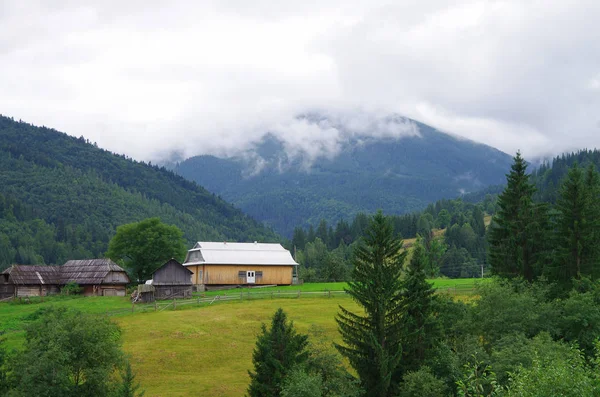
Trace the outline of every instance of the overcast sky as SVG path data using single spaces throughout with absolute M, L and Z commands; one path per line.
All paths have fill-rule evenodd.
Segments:
M 419 0 L 377 1 L 331 0 L 277 1 L 266 0 L 174 1 L 0 0 L 0 113 L 38 125 L 44 125 L 97 142 L 102 147 L 143 160 L 159 160 L 175 152 L 185 156 L 203 153 L 232 154 L 270 129 L 301 146 L 327 148 L 332 140 L 340 139 L 337 131 L 312 129 L 294 120 L 295 115 L 317 109 L 335 114 L 338 119 L 371 120 L 361 125 L 377 124 L 388 113 L 399 113 L 444 130 L 494 146 L 512 154 L 519 148 L 529 157 L 600 145 L 600 1 L 435 1 Z

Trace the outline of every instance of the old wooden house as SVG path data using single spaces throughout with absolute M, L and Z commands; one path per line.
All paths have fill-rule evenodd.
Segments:
M 71 260 L 65 263 L 61 268 L 61 280 L 63 285 L 72 282 L 77 284 L 83 288 L 83 294 L 86 296 L 98 295 L 99 296 L 125 296 L 126 292 L 126 287 L 130 280 L 125 270 L 109 259 L 86 259 L 84 260 Z
M 154 299 L 191 298 L 193 285 L 192 282 L 192 278 L 193 272 L 174 259 L 171 259 L 157 269 L 154 273 L 150 283 L 154 288 Z
M 291 285 L 297 280 L 296 275 L 297 264 L 292 257 L 289 251 L 284 248 L 279 244 L 273 243 L 258 243 L 198 242 L 189 250 L 185 262 L 182 264 L 193 272 L 192 281 L 199 289 L 214 286 L 239 285 Z
M 63 286 L 71 282 L 79 285 L 83 290 L 83 294 L 87 296 L 93 295 L 108 296 L 125 296 L 126 285 L 131 281 L 124 269 L 108 259 L 89 259 L 87 260 L 75 260 L 69 261 L 62 266 L 24 265 L 14 265 L 4 271 L 0 277 L 0 299 L 9 297 L 42 296 L 58 293 Z
M 43 296 L 58 293 L 60 284 L 60 267 L 56 266 L 26 265 L 14 265 L 3 271 L 0 277 L 0 299 L 11 297 Z

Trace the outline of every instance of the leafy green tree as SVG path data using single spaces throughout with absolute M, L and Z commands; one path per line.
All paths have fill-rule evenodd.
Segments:
M 426 254 L 422 245 L 416 245 L 404 279 L 402 283 L 403 289 L 402 338 L 403 350 L 402 359 L 399 369 L 402 375 L 410 371 L 417 371 L 425 362 L 429 353 L 434 352 L 441 338 L 441 331 L 437 323 L 435 316 L 436 301 L 435 292 L 431 284 L 427 282 L 425 270 Z
M 402 241 L 395 238 L 391 224 L 380 211 L 374 217 L 365 234 L 364 241 L 355 250 L 352 279 L 346 292 L 364 309 L 364 314 L 356 314 L 340 306 L 341 311 L 336 318 L 344 345 L 336 344 L 341 354 L 347 358 L 359 377 L 362 387 L 367 395 L 380 397 L 396 395 L 400 379 L 394 376 L 398 371 L 402 354 L 401 340 L 403 333 L 403 323 L 401 318 L 403 309 L 402 285 L 400 278 L 406 253 L 401 251 Z
M 528 281 L 532 281 L 541 273 L 537 266 L 537 255 L 534 234 L 537 227 L 533 197 L 536 189 L 529 180 L 529 176 L 526 172 L 527 165 L 521 154 L 517 152 L 510 172 L 507 176 L 507 186 L 498 198 L 498 210 L 494 217 L 494 221 L 489 234 L 489 261 L 493 272 L 503 277 L 523 277 Z
M 448 395 L 447 387 L 443 380 L 436 377 L 428 367 L 424 366 L 418 370 L 407 373 L 403 379 L 402 388 L 399 397 L 444 397 Z
M 280 307 L 273 316 L 270 329 L 263 324 L 254 350 L 252 359 L 254 367 L 254 372 L 249 372 L 251 381 L 248 390 L 249 397 L 277 397 L 281 395 L 284 379 L 296 367 L 304 363 L 308 357 L 307 347 L 308 341 L 308 336 L 297 333 L 292 322 L 288 322 L 286 315 Z
M 322 387 L 323 388 L 321 377 L 315 374 L 309 373 L 299 367 L 292 370 L 284 380 L 281 392 L 281 397 L 323 397 Z
M 600 391 L 600 386 L 597 381 L 595 373 L 587 366 L 583 353 L 576 349 L 571 349 L 563 355 L 547 357 L 536 354 L 531 365 L 527 367 L 521 367 L 512 374 L 506 396 L 511 397 L 534 397 L 557 396 L 571 397 L 590 396 L 596 396 Z
M 186 251 L 182 232 L 177 227 L 164 224 L 157 218 L 150 218 L 142 221 L 119 226 L 115 235 L 110 242 L 107 256 L 113 260 L 121 262 L 136 276 L 139 282 L 150 278 L 153 271 L 168 260 L 172 258 L 183 261 Z
M 112 376 L 120 367 L 123 362 L 123 357 L 120 347 L 120 328 L 107 318 L 94 316 L 73 310 L 51 307 L 39 310 L 30 317 L 33 321 L 26 327 L 25 348 L 12 364 L 10 373 L 12 386 L 11 395 L 18 396 L 38 396 L 42 397 L 67 396 L 109 396 L 114 389 L 116 383 Z
M 449 226 L 451 218 L 451 216 L 448 210 L 444 208 L 439 212 L 437 216 L 436 223 L 437 227 L 443 229 Z

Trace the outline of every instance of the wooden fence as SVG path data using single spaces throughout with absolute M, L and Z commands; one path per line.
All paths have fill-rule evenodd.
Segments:
M 303 291 L 299 290 L 295 291 L 286 290 L 285 292 L 280 291 L 253 291 L 250 289 L 245 289 L 238 292 L 231 290 L 218 295 L 206 297 L 198 297 L 190 299 L 175 299 L 167 301 L 156 301 L 152 303 L 133 303 L 130 309 L 126 308 L 106 312 L 106 315 L 110 316 L 134 312 L 144 312 L 170 310 L 177 310 L 177 308 L 194 306 L 209 306 L 215 304 L 224 302 L 250 300 L 265 299 L 278 299 L 285 298 L 298 299 L 304 297 L 315 297 L 330 298 L 336 296 L 343 296 L 347 295 L 346 291 L 333 291 L 329 290 L 323 291 Z M 447 293 L 451 295 L 455 295 L 463 293 L 472 293 L 474 289 L 473 285 L 459 285 L 451 287 L 444 287 L 436 289 L 439 293 Z

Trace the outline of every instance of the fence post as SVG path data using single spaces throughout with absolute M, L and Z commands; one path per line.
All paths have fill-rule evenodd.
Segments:
M 176 310 L 176 300 L 177 299 L 173 298 L 173 310 Z
M 240 300 L 243 300 L 243 289 L 240 293 Z
M 135 304 L 136 303 L 132 303 L 132 314 L 134 312 Z
M 331 290 L 329 290 L 328 293 L 328 297 L 331 298 Z
M 200 297 L 198 297 L 197 300 L 197 304 L 200 305 Z
M 271 299 L 273 299 L 273 291 L 271 291 Z
M 300 298 L 301 291 L 299 290 L 298 289 L 298 293 L 297 297 Z
M 155 299 L 154 304 L 154 308 L 156 312 L 157 310 L 157 303 Z

